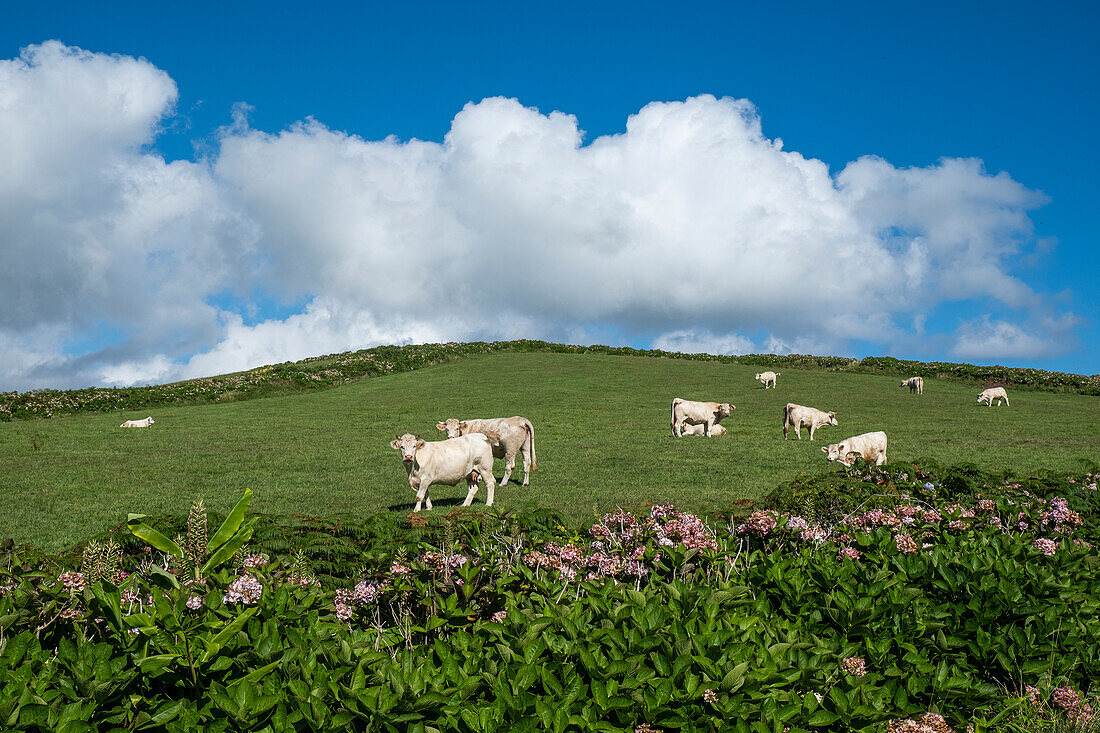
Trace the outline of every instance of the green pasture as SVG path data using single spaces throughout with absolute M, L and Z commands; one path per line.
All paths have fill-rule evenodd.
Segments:
M 728 507 L 738 498 L 755 498 L 800 472 L 831 472 L 819 447 L 861 432 L 886 430 L 891 463 L 931 458 L 943 464 L 972 463 L 983 468 L 1018 472 L 1082 470 L 1084 461 L 1100 462 L 1100 401 L 1096 397 L 1010 390 L 1011 407 L 989 408 L 975 404 L 978 388 L 954 382 L 926 380 L 924 396 L 910 395 L 896 377 L 782 368 L 777 388 L 766 390 L 753 379 L 754 367 L 698 361 L 560 353 L 496 353 L 414 371 L 363 380 L 327 391 L 231 403 L 73 416 L 0 424 L 0 535 L 58 550 L 125 520 L 127 512 L 182 513 L 199 497 L 214 511 L 225 512 L 247 487 L 254 489 L 253 511 L 318 516 L 410 511 L 413 501 L 398 454 L 388 446 L 395 433 L 408 431 L 438 440 L 435 423 L 441 419 L 524 415 L 534 422 L 539 467 L 528 488 L 513 483 L 496 492 L 498 510 L 552 507 L 575 523 L 616 507 L 670 500 L 687 509 L 708 512 Z M 737 409 L 725 423 L 728 436 L 673 438 L 669 428 L 669 403 L 675 397 L 732 402 Z M 782 439 L 781 413 L 788 401 L 836 411 L 840 426 L 820 429 L 815 442 Z M 438 513 L 458 505 L 466 494 L 461 487 L 434 487 L 432 494 Z M 151 429 L 123 430 L 119 423 L 150 414 L 157 420 Z

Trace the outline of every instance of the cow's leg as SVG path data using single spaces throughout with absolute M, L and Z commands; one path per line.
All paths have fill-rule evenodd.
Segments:
M 682 437 L 682 433 L 683 425 L 682 421 L 678 420 L 674 420 L 673 425 L 673 434 L 677 437 Z
M 424 501 L 427 496 L 427 485 L 422 481 L 417 489 L 416 498 L 416 503 L 414 508 L 414 512 L 420 512 Z
M 426 510 L 431 511 L 433 508 L 432 502 L 430 498 L 430 493 L 429 495 L 426 491 L 425 496 L 425 506 Z
M 1010 406 L 1007 396 L 1004 399 L 1004 403 L 1006 406 Z
M 514 467 L 516 452 L 512 449 L 505 453 L 504 459 L 505 471 L 501 482 L 501 486 L 505 486 L 507 485 Z
M 886 452 L 881 452 L 876 460 L 876 467 L 887 463 Z
M 467 507 L 471 505 L 478 488 L 477 482 L 467 477 L 468 493 L 466 498 L 462 505 L 462 506 Z
M 493 506 L 495 495 L 496 482 L 491 470 L 485 474 L 486 490 L 487 493 L 486 506 Z
M 529 479 L 532 462 L 531 455 L 531 451 L 528 447 L 521 450 L 524 470 L 524 477 L 522 485 L 525 486 L 529 486 Z
M 812 423 L 809 428 L 809 430 L 810 440 L 813 441 L 814 437 L 815 427 Z
M 800 435 L 801 424 L 796 422 L 793 426 L 796 433 L 797 440 L 801 440 L 801 433 Z
M 711 433 L 710 433 L 712 426 L 712 420 L 707 420 L 704 424 L 704 435 L 709 438 Z

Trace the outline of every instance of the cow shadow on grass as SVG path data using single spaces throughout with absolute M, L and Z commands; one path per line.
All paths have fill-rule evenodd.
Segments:
M 433 512 L 443 508 L 451 509 L 449 508 L 461 507 L 466 495 L 459 497 L 437 499 L 432 496 Z M 415 507 L 415 498 L 413 500 L 406 502 L 392 504 L 387 507 L 388 511 L 405 513 L 412 512 Z M 475 497 L 473 504 L 468 508 L 472 509 L 479 508 L 485 509 L 483 492 L 479 492 L 479 495 Z M 422 512 L 429 512 L 425 507 Z

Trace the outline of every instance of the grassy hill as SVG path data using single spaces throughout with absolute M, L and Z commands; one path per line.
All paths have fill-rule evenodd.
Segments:
M 1100 411 L 1095 397 L 1040 391 L 1010 391 L 1011 408 L 976 406 L 973 383 L 927 377 L 925 395 L 910 395 L 893 375 L 782 366 L 777 390 L 765 390 L 752 377 L 760 367 L 726 360 L 695 360 L 548 351 L 496 351 L 450 361 L 444 353 L 434 366 L 345 383 L 335 388 L 238 402 L 162 406 L 139 412 L 87 413 L 42 420 L 16 420 L 0 425 L 0 458 L 4 484 L 0 508 L 0 535 L 58 550 L 124 519 L 129 511 L 182 513 L 199 497 L 217 512 L 228 509 L 246 486 L 255 491 L 255 512 L 320 515 L 410 511 L 412 498 L 398 454 L 387 445 L 395 433 L 409 431 L 436 440 L 435 422 L 450 417 L 485 417 L 521 414 L 534 421 L 540 468 L 529 487 L 510 485 L 496 492 L 499 510 L 554 507 L 575 523 L 615 507 L 667 500 L 704 513 L 728 507 L 737 499 L 756 497 L 799 472 L 829 472 L 819 446 L 859 433 L 881 429 L 889 433 L 891 462 L 930 459 L 1005 471 L 1080 470 L 1083 462 L 1100 460 Z M 737 407 L 722 438 L 673 438 L 669 430 L 669 403 L 673 397 L 733 402 Z M 779 416 L 788 400 L 838 412 L 839 427 L 822 429 L 816 442 L 782 441 Z M 437 487 L 431 495 L 443 512 L 462 501 L 464 488 Z M 121 420 L 153 414 L 157 423 L 149 430 L 119 430 Z M 337 360 L 324 368 L 348 368 Z

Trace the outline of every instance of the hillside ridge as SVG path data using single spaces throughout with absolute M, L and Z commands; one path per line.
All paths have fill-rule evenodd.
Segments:
M 475 355 L 508 352 L 571 353 L 710 361 L 723 363 L 877 374 L 968 382 L 978 385 L 1100 396 L 1100 374 L 1090 376 L 1025 368 L 904 360 L 891 357 L 866 357 L 862 359 L 829 356 L 757 354 L 730 356 L 596 345 L 578 346 L 531 340 L 432 344 L 386 345 L 263 366 L 240 372 L 159 385 L 121 388 L 94 388 L 0 393 L 0 420 L 44 418 L 77 413 L 143 409 L 169 405 L 200 404 L 234 401 L 326 389 L 363 378 L 415 370 Z

